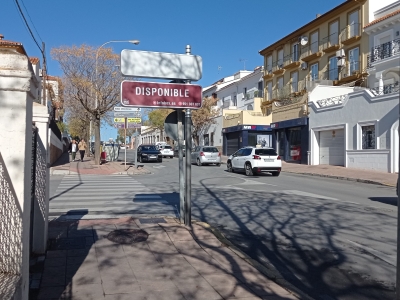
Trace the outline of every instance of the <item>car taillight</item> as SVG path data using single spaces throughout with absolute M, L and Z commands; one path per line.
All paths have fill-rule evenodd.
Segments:
M 278 155 L 277 160 L 281 160 L 281 157 L 279 156 Z
M 200 156 L 205 156 L 204 152 L 200 152 Z
M 261 157 L 258 155 L 253 155 L 253 159 L 261 160 Z
M 220 151 L 219 153 L 218 151 L 218 157 L 222 156 L 221 155 Z

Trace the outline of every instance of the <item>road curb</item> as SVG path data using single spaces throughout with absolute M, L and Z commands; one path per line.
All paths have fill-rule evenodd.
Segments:
M 393 185 L 388 183 L 384 183 L 376 181 L 364 179 L 341 176 L 313 173 L 299 172 L 283 170 L 280 172 L 287 173 L 296 174 L 313 176 L 329 178 L 343 180 L 357 182 L 365 183 L 370 184 L 380 185 L 385 186 L 394 187 L 397 185 Z
M 193 221 L 191 222 L 197 224 L 210 231 L 224 244 L 237 255 L 248 263 L 254 267 L 265 276 L 272 281 L 278 284 L 292 294 L 300 299 L 310 300 L 314 300 L 314 299 L 293 285 L 282 277 L 279 272 L 275 270 L 269 269 L 255 260 L 250 257 L 245 253 L 238 248 L 224 236 L 225 235 L 216 228 L 205 222 L 197 221 Z

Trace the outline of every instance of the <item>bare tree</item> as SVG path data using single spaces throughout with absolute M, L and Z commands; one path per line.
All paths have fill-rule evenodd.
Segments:
M 163 142 L 163 139 L 164 125 L 166 117 L 174 110 L 170 109 L 156 109 L 151 111 L 148 114 L 148 118 L 151 128 L 156 129 L 160 131 L 160 137 Z
M 112 48 L 103 48 L 97 49 L 87 45 L 78 46 L 64 46 L 52 49 L 51 54 L 54 59 L 58 61 L 64 74 L 64 98 L 65 108 L 70 109 L 69 116 L 86 119 L 86 121 L 93 120 L 95 140 L 95 163 L 100 165 L 100 125 L 102 120 L 107 121 L 108 114 L 120 100 L 120 84 L 123 79 L 122 75 L 115 67 L 119 62 L 119 55 L 112 52 Z M 97 66 L 96 63 L 96 54 L 97 56 Z
M 192 120 L 193 124 L 192 131 L 192 136 L 196 143 L 196 145 L 199 145 L 199 138 L 200 134 L 206 130 L 209 126 L 216 123 L 216 119 L 220 114 L 220 109 L 216 106 L 218 98 L 209 97 L 203 99 L 202 105 L 200 109 L 194 110 L 192 112 Z

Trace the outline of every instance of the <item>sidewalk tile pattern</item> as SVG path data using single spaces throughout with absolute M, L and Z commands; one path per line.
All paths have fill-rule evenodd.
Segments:
M 175 299 L 189 300 L 202 299 L 206 300 L 233 299 L 297 299 L 294 295 L 274 282 L 269 280 L 224 245 L 218 242 L 214 235 L 197 224 L 193 224 L 192 231 L 181 225 L 174 219 L 167 219 L 167 224 L 141 224 L 139 220 L 128 217 L 118 219 L 98 220 L 50 221 L 49 230 L 53 232 L 52 239 L 62 237 L 73 238 L 86 237 L 88 242 L 74 249 L 48 251 L 37 300 L 68 299 L 148 300 Z M 148 241 L 124 245 L 107 240 L 107 234 L 119 228 L 141 228 L 149 233 Z

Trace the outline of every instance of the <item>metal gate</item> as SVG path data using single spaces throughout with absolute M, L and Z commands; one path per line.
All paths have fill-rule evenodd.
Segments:
M 35 237 L 33 235 L 34 229 L 34 220 L 36 211 L 41 214 L 40 218 L 44 220 L 47 216 L 46 215 L 46 187 L 47 165 L 47 153 L 45 147 L 38 134 L 38 129 L 34 126 L 32 126 L 32 148 L 31 171 L 31 190 L 30 231 L 30 253 L 32 253 L 33 247 L 33 241 Z
M 235 132 L 231 133 L 228 133 L 227 136 L 227 154 L 228 156 L 232 154 L 238 150 L 240 146 L 239 141 L 239 132 Z
M 30 234 L 29 245 L 30 253 L 32 253 L 33 231 L 34 209 L 35 193 L 35 189 L 36 167 L 36 160 L 37 154 L 36 156 L 37 146 L 37 128 L 34 126 L 32 126 L 32 151 L 31 155 L 32 159 L 31 160 L 31 199 L 30 220 Z

